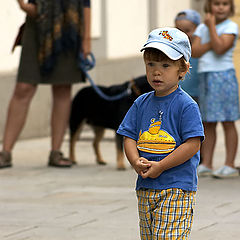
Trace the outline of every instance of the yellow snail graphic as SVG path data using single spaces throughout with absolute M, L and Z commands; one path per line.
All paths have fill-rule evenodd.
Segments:
M 159 121 L 155 121 L 155 118 L 151 119 L 151 123 L 148 130 L 144 132 L 140 131 L 139 136 L 139 138 L 137 142 L 137 148 L 142 151 L 150 153 L 155 153 L 160 154 L 172 152 L 175 149 L 176 143 L 175 139 L 166 131 L 162 130 L 160 130 L 162 122 L 162 116 L 163 112 L 159 111 L 160 115 Z

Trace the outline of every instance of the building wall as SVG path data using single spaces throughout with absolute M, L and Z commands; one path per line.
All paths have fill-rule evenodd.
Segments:
M 97 60 L 96 67 L 89 73 L 97 84 L 108 85 L 120 83 L 126 81 L 143 74 L 145 70 L 143 64 L 142 55 L 139 50 L 146 40 L 148 32 L 156 27 L 165 26 L 173 26 L 173 20 L 177 12 L 183 9 L 188 8 L 200 9 L 204 0 L 184 0 L 180 1 L 172 0 L 108 0 L 91 0 L 92 4 L 92 49 Z M 0 141 L 2 138 L 6 116 L 8 103 L 14 88 L 17 69 L 21 48 L 17 48 L 13 55 L 10 51 L 19 26 L 23 23 L 25 17 L 24 13 L 19 8 L 16 1 L 5 1 L 1 3 L 0 14 L 0 24 L 1 34 L 0 57 L 1 61 L 0 68 L 0 98 L 1 102 L 0 115 Z M 45 136 L 49 134 L 50 130 L 49 126 L 51 109 L 51 87 L 41 85 L 33 99 L 25 127 L 21 135 L 22 138 Z M 73 94 L 84 86 L 89 84 L 74 84 Z
M 240 81 L 240 66 L 239 68 L 240 64 L 240 39 L 239 37 L 237 44 L 234 54 L 234 62 L 237 75 L 238 81 Z M 236 0 L 234 1 L 235 3 L 236 11 L 234 17 L 231 19 L 234 21 L 238 24 L 239 28 L 239 34 L 240 32 L 240 0 Z
M 172 26 L 174 25 L 174 19 L 177 13 L 182 10 L 191 8 L 191 0 L 185 1 L 165 0 L 161 0 L 159 1 L 155 1 L 156 3 L 157 15 L 156 13 L 157 22 L 157 26 L 159 26 L 160 27 L 169 25 Z M 171 9 L 171 11 L 166 11 L 166 9 Z
M 148 18 L 147 16 L 149 11 L 148 8 L 148 1 L 144 0 L 120 0 L 107 0 L 106 9 L 107 7 L 107 13 L 106 26 L 108 33 L 113 33 L 107 35 L 107 59 L 125 58 L 129 56 L 134 56 L 139 55 L 139 50 L 142 44 L 145 40 L 145 36 L 147 35 L 148 31 Z

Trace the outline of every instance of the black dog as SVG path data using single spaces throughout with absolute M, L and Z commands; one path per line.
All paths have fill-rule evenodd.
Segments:
M 96 156 L 96 160 L 98 164 L 106 164 L 101 155 L 99 147 L 99 143 L 103 137 L 105 127 L 116 131 L 128 110 L 138 96 L 153 89 L 148 84 L 146 76 L 141 76 L 137 78 L 119 85 L 115 85 L 108 87 L 98 86 L 107 96 L 114 96 L 126 90 L 130 83 L 131 89 L 131 94 L 120 99 L 121 100 L 109 101 L 105 100 L 98 95 L 92 87 L 87 87 L 80 90 L 73 99 L 72 104 L 70 118 L 70 159 L 76 164 L 75 149 L 75 145 L 81 131 L 82 127 L 85 122 L 93 127 L 95 135 L 93 146 Z M 117 134 L 116 133 L 117 161 L 117 169 L 125 169 L 123 149 L 123 137 Z

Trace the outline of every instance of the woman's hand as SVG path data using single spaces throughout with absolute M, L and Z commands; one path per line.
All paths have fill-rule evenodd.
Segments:
M 29 3 L 25 3 L 24 0 L 17 0 L 18 3 L 20 8 L 25 12 L 26 12 L 26 14 L 32 17 L 36 17 L 37 15 L 37 8 L 35 4 Z
M 24 0 L 17 0 L 17 1 L 19 5 L 21 9 L 24 3 Z

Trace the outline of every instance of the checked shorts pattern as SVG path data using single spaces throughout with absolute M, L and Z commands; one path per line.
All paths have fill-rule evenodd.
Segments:
M 182 240 L 189 239 L 189 237 L 192 225 L 193 216 L 193 212 L 195 204 L 195 198 L 196 192 L 189 191 L 185 191 L 175 188 L 171 189 L 161 190 L 146 189 L 142 190 L 143 189 L 137 190 L 138 205 L 140 230 L 141 240 L 160 240 L 158 239 L 167 240 Z

